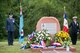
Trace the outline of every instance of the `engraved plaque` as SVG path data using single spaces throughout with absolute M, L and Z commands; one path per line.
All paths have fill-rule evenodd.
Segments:
M 55 23 L 42 23 L 41 26 L 42 31 L 44 28 L 44 30 L 48 30 L 47 33 L 53 34 L 57 33 L 57 24 Z

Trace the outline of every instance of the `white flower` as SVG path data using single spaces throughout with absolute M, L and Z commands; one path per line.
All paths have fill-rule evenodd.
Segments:
M 44 34 L 46 34 L 45 32 Z
M 41 33 L 41 31 L 37 32 L 40 33 Z
M 36 41 L 38 41 L 38 38 L 36 38 Z
M 28 40 L 27 43 L 30 43 Z
M 43 38 L 40 37 L 39 39 L 41 40 Z
M 45 33 L 43 30 L 42 33 Z
M 46 36 L 49 36 L 49 34 L 46 34 Z
M 38 36 L 41 36 L 39 35 L 41 34 L 37 33 Z
M 41 36 L 44 36 L 42 33 Z
M 49 41 L 51 38 L 52 37 L 48 37 Z

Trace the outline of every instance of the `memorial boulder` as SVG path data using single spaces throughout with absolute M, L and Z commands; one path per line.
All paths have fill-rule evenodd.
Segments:
M 42 17 L 37 23 L 36 27 L 36 31 L 47 30 L 48 30 L 47 33 L 51 33 L 49 34 L 53 35 L 60 31 L 60 24 L 57 18 L 55 17 Z

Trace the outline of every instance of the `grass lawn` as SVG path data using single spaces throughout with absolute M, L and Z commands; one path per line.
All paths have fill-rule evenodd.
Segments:
M 15 41 L 13 46 L 9 46 L 7 45 L 7 41 L 3 41 L 5 42 L 0 42 L 0 53 L 41 53 L 39 52 L 32 52 L 31 49 L 27 49 L 23 50 L 20 49 L 20 46 L 17 41 Z M 74 53 L 80 53 L 80 40 L 79 42 L 78 40 L 77 45 L 73 46 L 78 50 Z
M 20 44 L 18 44 L 18 41 L 15 41 L 13 46 L 9 46 L 7 45 L 7 41 L 3 41 L 5 42 L 0 42 L 0 53 L 41 53 L 39 52 L 32 52 L 31 49 L 26 49 L 24 50 L 20 49 Z

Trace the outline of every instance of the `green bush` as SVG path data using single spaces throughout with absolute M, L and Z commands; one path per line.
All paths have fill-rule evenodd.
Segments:
M 53 16 L 57 18 L 58 18 L 58 19 L 60 23 L 61 28 L 63 27 L 63 23 L 62 19 L 63 21 L 64 7 L 63 9 L 64 5 L 66 7 L 66 11 L 68 16 L 68 21 L 71 22 L 72 16 L 76 15 L 76 16 L 80 17 L 79 13 L 80 15 L 80 6 L 79 8 L 80 4 L 79 5 L 80 1 L 78 0 L 69 0 L 71 1 L 63 0 L 22 0 L 23 15 L 24 17 L 24 27 L 25 35 L 26 37 L 28 33 L 29 34 L 33 31 L 35 31 L 36 27 L 36 25 L 38 21 L 41 17 L 48 16 Z M 18 24 L 19 24 L 20 9 L 20 2 L 19 1 L 21 0 L 7 0 L 9 1 L 5 0 L 0 0 L 0 13 L 2 17 L 0 17 L 0 38 L 4 37 L 2 38 L 6 37 L 7 33 L 6 33 L 4 28 L 5 26 L 5 21 L 8 16 L 9 11 L 10 12 L 13 12 L 14 16 L 15 14 L 15 19 Z M 16 30 L 15 35 L 16 39 L 17 38 L 19 37 L 18 30 Z M 80 20 L 80 18 L 77 19 Z

